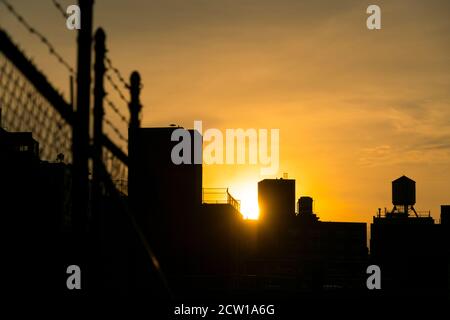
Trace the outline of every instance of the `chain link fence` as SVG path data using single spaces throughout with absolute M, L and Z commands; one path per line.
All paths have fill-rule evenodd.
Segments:
M 42 160 L 51 161 L 63 161 L 67 163 L 72 163 L 72 131 L 71 126 L 52 105 L 36 89 L 18 69 L 0 51 L 0 92 L 1 126 L 8 131 L 13 132 L 32 132 L 34 139 L 40 144 L 40 156 Z

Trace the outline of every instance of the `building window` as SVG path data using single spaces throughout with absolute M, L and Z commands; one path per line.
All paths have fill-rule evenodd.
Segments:
M 20 145 L 19 147 L 19 151 L 22 152 L 27 152 L 29 150 L 29 146 L 27 145 Z

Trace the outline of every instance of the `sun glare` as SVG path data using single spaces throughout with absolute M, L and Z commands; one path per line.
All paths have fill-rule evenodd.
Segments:
M 241 200 L 241 211 L 245 219 L 251 219 L 255 220 L 258 219 L 259 215 L 259 209 L 258 204 L 256 199 L 245 199 Z
M 258 219 L 259 215 L 259 210 L 257 196 L 257 187 L 255 182 L 254 187 L 252 184 L 246 185 L 239 185 L 235 187 L 232 191 L 235 196 L 241 203 L 241 212 L 246 219 Z

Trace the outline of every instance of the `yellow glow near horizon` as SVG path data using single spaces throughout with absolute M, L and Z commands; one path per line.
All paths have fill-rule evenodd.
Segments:
M 244 218 L 249 219 L 255 220 L 259 218 L 259 207 L 256 199 L 250 198 L 252 199 L 245 199 L 241 200 L 241 211 L 244 217 Z
M 408 1 L 408 14 L 401 2 L 385 1 L 390 18 L 396 16 L 383 31 L 367 31 L 364 21 L 365 12 L 358 1 L 350 0 L 342 7 L 329 0 L 319 4 L 311 0 L 299 6 L 296 1 L 258 1 L 258 11 L 252 12 L 245 1 L 196 1 L 182 7 L 183 19 L 178 19 L 173 6 L 163 0 L 154 0 L 131 6 L 126 2 L 97 1 L 95 20 L 107 30 L 110 53 L 115 65 L 125 74 L 138 69 L 145 86 L 140 94 L 142 127 L 162 127 L 174 122 L 190 129 L 194 120 L 203 120 L 203 129 L 218 128 L 223 134 L 227 128 L 280 129 L 279 172 L 270 178 L 280 177 L 286 171 L 296 182 L 296 198 L 308 195 L 314 198 L 314 208 L 322 221 L 371 221 L 378 207 L 390 207 L 390 182 L 404 174 L 416 180 L 420 200 L 417 206 L 439 217 L 440 205 L 449 201 L 448 189 L 450 154 L 448 146 L 450 110 L 450 82 L 448 61 L 450 22 L 448 16 L 450 1 L 431 1 L 426 7 L 417 0 Z M 230 165 L 212 164 L 203 166 L 203 187 L 230 188 L 230 193 L 241 202 L 244 217 L 257 218 L 257 182 L 265 178 L 260 174 L 261 162 L 257 165 Z M 66 71 L 39 41 L 34 41 L 13 15 L 1 12 L 1 26 L 45 74 L 50 82 L 68 98 L 70 94 Z M 59 53 L 73 66 L 76 61 L 76 39 L 67 33 L 58 16 L 39 1 L 16 1 L 19 12 L 25 17 L 36 17 L 47 36 L 59 44 Z M 104 115 L 124 134 L 128 127 L 110 109 Z M 118 105 L 122 102 L 117 95 L 111 95 L 112 102 Z M 420 17 L 422 23 L 413 23 L 411 16 Z M 217 9 L 226 4 L 226 13 Z
M 241 212 L 245 219 L 258 219 L 259 215 L 259 209 L 257 197 L 257 183 L 248 183 L 246 184 L 239 184 L 235 187 L 232 188 L 231 193 L 236 199 L 241 201 Z

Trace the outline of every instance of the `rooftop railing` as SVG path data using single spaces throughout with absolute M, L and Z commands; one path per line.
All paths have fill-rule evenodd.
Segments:
M 211 204 L 229 204 L 233 206 L 236 210 L 240 211 L 240 200 L 235 199 L 230 193 L 229 194 L 228 188 L 203 188 L 202 191 L 202 203 Z

